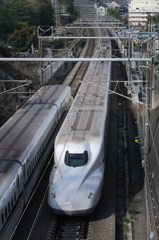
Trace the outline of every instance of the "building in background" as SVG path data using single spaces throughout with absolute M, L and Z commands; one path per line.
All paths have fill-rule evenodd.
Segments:
M 108 9 L 119 9 L 120 16 L 121 15 L 125 15 L 123 14 L 128 13 L 128 6 L 127 1 L 119 0 L 121 1 L 106 1 L 103 3 L 99 2 L 95 2 L 94 4 L 94 8 L 98 16 L 100 15 L 101 16 L 105 16 L 107 13 Z
M 142 28 L 144 28 L 145 27 L 148 15 L 154 15 L 159 12 L 159 0 L 131 0 L 129 4 L 129 27 Z
M 105 16 L 107 13 L 108 8 L 107 4 L 97 2 L 95 3 L 94 4 L 94 8 L 98 16 Z

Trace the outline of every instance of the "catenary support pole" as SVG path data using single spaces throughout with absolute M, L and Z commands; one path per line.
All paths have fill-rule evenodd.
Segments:
M 154 57 L 152 57 L 151 68 L 151 107 L 153 110 L 154 106 Z
M 151 106 L 150 101 L 150 69 L 148 68 L 146 70 L 146 107 L 147 105 L 146 112 L 145 127 L 146 139 L 145 143 L 146 151 L 146 155 L 148 158 L 149 154 L 149 150 L 150 138 L 149 140 L 150 136 L 150 128 L 149 124 L 150 118 L 150 104 Z M 148 67 L 148 62 L 147 61 L 147 65 Z

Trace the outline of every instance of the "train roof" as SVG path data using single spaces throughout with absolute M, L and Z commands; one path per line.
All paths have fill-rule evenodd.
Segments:
M 108 93 L 105 88 L 109 88 L 109 82 L 105 83 L 101 82 L 96 86 L 92 84 L 85 82 L 81 86 L 76 97 L 75 97 L 74 101 L 58 134 L 56 138 L 55 149 L 58 144 L 65 144 L 70 142 L 79 143 L 83 143 L 87 141 L 92 141 L 90 142 L 96 141 L 96 143 L 100 142 L 102 137 L 104 136 L 105 118 L 106 120 L 108 97 Z M 108 76 L 108 72 L 104 74 Z
M 32 146 L 35 139 L 38 136 L 36 135 L 41 133 L 42 128 L 46 127 L 46 123 L 51 119 L 52 115 L 56 108 L 61 102 L 60 97 L 65 91 L 65 95 L 68 90 L 66 86 L 58 85 L 51 86 L 44 86 L 21 107 L 0 129 L 0 160 L 3 164 L 0 164 L 0 172 L 1 172 L 5 163 L 2 162 L 6 161 L 10 161 L 10 162 L 6 164 L 12 165 L 11 161 L 20 161 L 25 151 L 27 155 L 27 153 Z M 6 170 L 6 174 L 12 171 L 9 166 Z M 1 177 L 0 179 L 0 185 L 1 183 Z
M 91 149 L 96 148 L 97 151 L 98 146 L 102 147 L 101 146 L 105 132 L 105 123 L 107 114 L 108 106 L 108 100 L 110 83 L 111 67 L 111 62 L 107 61 L 102 62 L 91 62 L 72 105 L 60 130 L 55 140 L 55 148 L 54 148 L 57 159 L 60 159 L 63 153 L 68 150 L 74 148 L 74 151 L 78 151 L 79 148 L 83 146 L 87 149 Z M 105 45 L 108 49 L 106 51 L 100 50 L 95 51 L 95 57 L 108 56 L 111 54 L 111 44 L 110 40 L 105 41 Z M 100 43 L 97 48 L 99 50 Z

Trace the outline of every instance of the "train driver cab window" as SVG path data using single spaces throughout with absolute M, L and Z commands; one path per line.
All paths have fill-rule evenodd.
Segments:
M 84 166 L 88 161 L 88 152 L 86 151 L 83 152 L 85 153 L 69 153 L 69 151 L 66 151 L 65 158 L 65 164 L 68 166 L 73 167 L 77 167 Z

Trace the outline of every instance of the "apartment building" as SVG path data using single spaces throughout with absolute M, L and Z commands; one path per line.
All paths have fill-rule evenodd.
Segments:
M 149 15 L 153 15 L 159 12 L 159 0 L 131 0 L 129 4 L 129 26 L 132 27 L 130 26 L 136 27 L 145 26 L 147 20 L 147 16 Z

